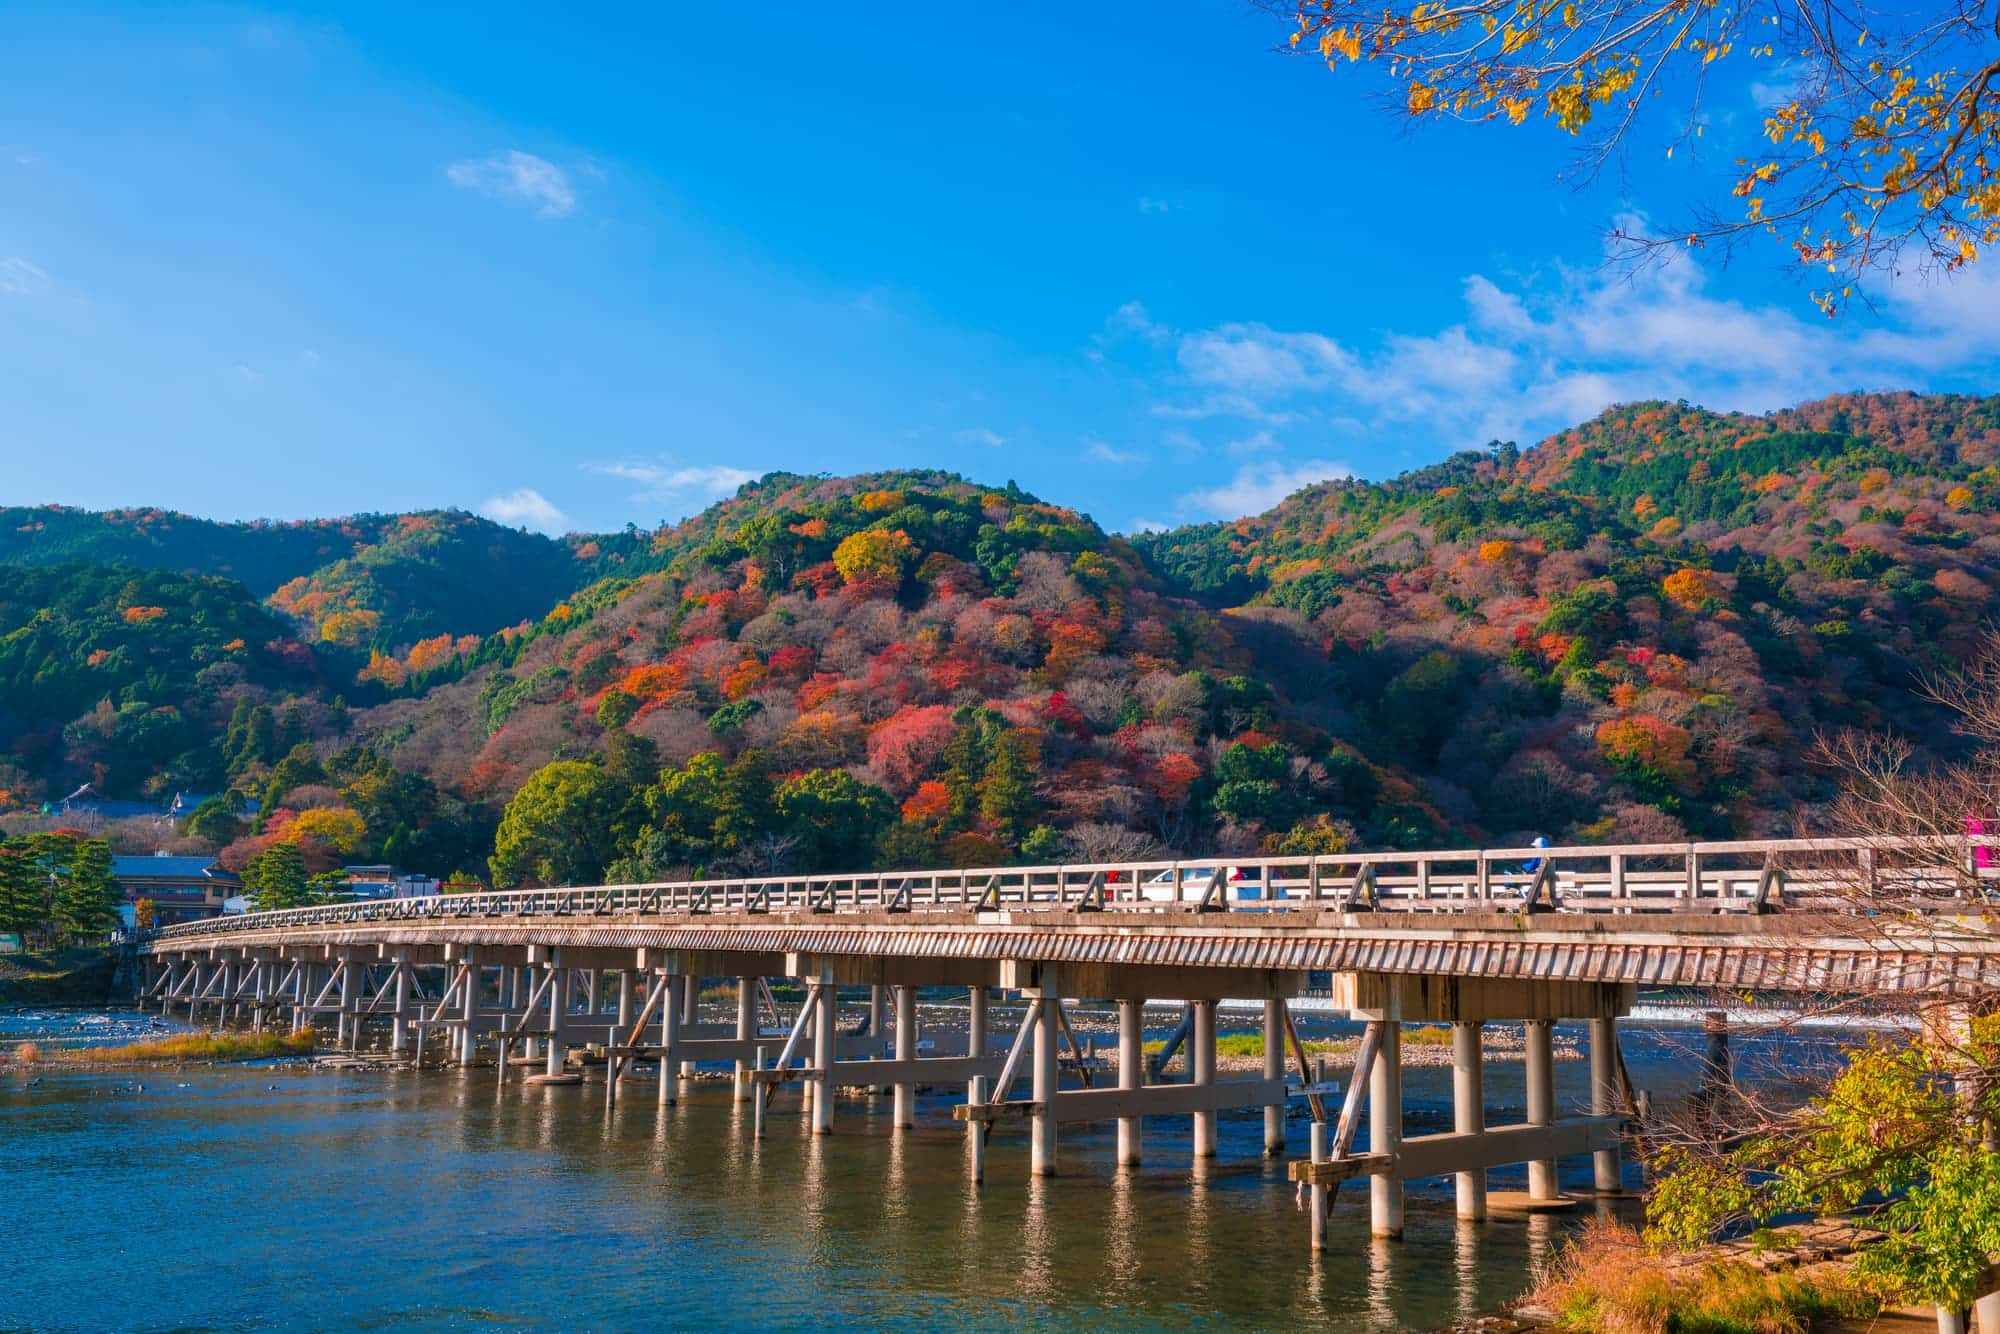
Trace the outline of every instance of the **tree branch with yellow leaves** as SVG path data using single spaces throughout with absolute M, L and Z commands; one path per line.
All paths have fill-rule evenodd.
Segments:
M 1759 151 L 1735 160 L 1727 204 L 1700 210 L 1684 224 L 1662 234 L 1619 233 L 1633 256 L 1765 236 L 1779 240 L 1813 283 L 1813 300 L 1830 316 L 1842 310 L 1864 277 L 1885 272 L 1950 273 L 2000 241 L 2000 0 L 1907 1 L 1907 7 L 1814 0 L 1436 0 L 1412 5 L 1363 0 L 1263 0 L 1291 21 L 1293 50 L 1319 55 L 1333 69 L 1374 61 L 1388 73 L 1402 115 L 1522 124 L 1546 120 L 1579 139 L 1579 167 L 1589 175 L 1626 149 L 1655 108 L 1666 108 L 1665 154 L 1703 137 L 1705 96 L 1726 62 L 1765 62 L 1783 92 L 1765 109 Z

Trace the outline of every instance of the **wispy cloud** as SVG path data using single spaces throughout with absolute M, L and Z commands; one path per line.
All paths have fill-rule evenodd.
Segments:
M 1136 451 L 1120 449 L 1102 440 L 1092 439 L 1085 444 L 1085 454 L 1094 460 L 1110 464 L 1127 465 L 1143 461 L 1144 455 Z
M 478 507 L 478 513 L 499 523 L 559 536 L 570 528 L 570 522 L 567 516 L 535 489 L 523 487 L 488 499 Z
M 492 197 L 531 206 L 541 218 L 567 217 L 576 207 L 576 194 L 564 170 L 546 159 L 518 150 L 507 150 L 482 158 L 470 158 L 450 163 L 444 173 L 453 185 Z
M 47 272 L 22 256 L 8 256 L 0 259 L 0 294 L 19 296 L 39 295 L 48 291 L 53 284 Z
M 1972 384 L 2000 358 L 2000 266 L 1978 266 L 1942 284 L 1902 278 L 1876 286 L 1874 313 L 1857 308 L 1846 320 L 1827 322 L 1797 304 L 1751 304 L 1712 289 L 1707 271 L 1693 255 L 1675 254 L 1637 272 L 1609 266 L 1508 280 L 1473 272 L 1462 279 L 1463 317 L 1432 331 L 1393 330 L 1353 343 L 1314 329 L 1281 329 L 1246 319 L 1188 331 L 1171 329 L 1134 301 L 1111 313 L 1098 344 L 1135 372 L 1152 399 L 1149 415 L 1184 422 L 1209 454 L 1268 454 L 1227 481 L 1188 491 L 1179 513 L 1232 517 L 1262 509 L 1298 484 L 1332 474 L 1325 450 L 1363 450 L 1391 464 L 1507 438 L 1528 444 L 1624 401 L 1686 399 L 1717 410 L 1765 411 L 1837 391 Z M 1311 452 L 1313 460 L 1288 463 L 1287 456 Z
M 583 464 L 585 471 L 630 482 L 636 486 L 631 499 L 636 503 L 649 503 L 690 508 L 727 497 L 744 485 L 762 475 L 757 471 L 724 465 L 675 466 L 670 464 L 639 462 L 614 462 Z
M 1174 211 L 1175 205 L 1169 200 L 1163 198 L 1148 196 L 1141 196 L 1137 202 L 1138 211 L 1144 214 L 1164 214 Z
M 1183 509 L 1207 518 L 1228 519 L 1261 513 L 1302 488 L 1321 481 L 1353 476 L 1352 469 L 1344 464 L 1324 459 L 1309 459 L 1293 464 L 1272 460 L 1241 466 L 1230 480 L 1218 486 L 1189 492 L 1180 502 Z
M 978 427 L 961 430 L 956 433 L 956 439 L 960 444 L 975 445 L 996 448 L 1006 443 L 1005 437 L 987 427 Z

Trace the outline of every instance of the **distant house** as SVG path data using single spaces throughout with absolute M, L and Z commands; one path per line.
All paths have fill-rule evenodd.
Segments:
M 163 925 L 220 915 L 225 901 L 240 892 L 240 878 L 223 868 L 212 856 L 173 856 L 162 854 L 147 856 L 113 856 L 111 872 L 120 885 L 128 904 L 145 898 L 154 901 L 156 924 Z

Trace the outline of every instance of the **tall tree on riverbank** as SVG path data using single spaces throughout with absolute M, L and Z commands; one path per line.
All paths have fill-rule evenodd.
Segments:
M 1266 0 L 1294 22 L 1293 48 L 1317 52 L 1334 69 L 1363 60 L 1380 61 L 1411 119 L 1546 120 L 1581 140 L 1580 168 L 1592 173 L 1627 146 L 1649 110 L 1668 119 L 1663 151 L 1696 147 L 1720 93 L 1756 99 L 1763 108 L 1761 151 L 1734 163 L 1728 207 L 1710 208 L 1661 235 L 1627 235 L 1637 246 L 1722 244 L 1758 232 L 1788 244 L 1802 269 L 1831 284 L 1814 297 L 1829 314 L 1842 306 L 1862 276 L 1895 268 L 1932 272 L 1956 270 L 2000 239 L 2000 13 L 1975 0 L 1893 8 L 1878 4 L 1804 5 L 1782 0 L 1581 0 L 1559 5 L 1540 0 Z

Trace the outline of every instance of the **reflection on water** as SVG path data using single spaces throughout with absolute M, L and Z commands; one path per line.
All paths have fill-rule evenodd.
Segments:
M 1263 1159 L 1260 1113 L 1221 1116 L 1219 1159 L 1193 1162 L 1186 1118 L 1149 1121 L 1144 1167 L 1115 1168 L 1115 1126 L 1063 1126 L 1058 1177 L 1030 1179 L 1025 1128 L 1002 1126 L 988 1143 L 986 1184 L 969 1183 L 966 1133 L 941 1095 L 920 1098 L 917 1128 L 892 1131 L 889 1099 L 840 1099 L 834 1135 L 809 1134 L 794 1093 L 776 1098 L 761 1142 L 726 1080 L 693 1082 L 679 1106 L 661 1109 L 642 1082 L 607 1110 L 602 1088 L 497 1086 L 492 1070 L 422 1074 L 268 1068 L 163 1073 L 0 1071 L 0 1131 L 10 1228 L 9 1281 L 0 1285 L 0 1328 L 79 1329 L 532 1325 L 548 1328 L 1003 1328 L 1025 1321 L 1057 1328 L 1259 1327 L 1434 1328 L 1510 1300 L 1568 1223 L 1542 1216 L 1463 1224 L 1454 1218 L 1449 1179 L 1412 1184 L 1404 1240 L 1370 1241 L 1365 1187 L 1338 1193 L 1327 1254 L 1314 1257 L 1281 1161 Z M 1670 1094 L 1684 1069 L 1677 1036 L 1631 1032 L 1627 1059 L 1639 1084 Z M 1411 1134 L 1449 1125 L 1449 1071 L 1409 1072 Z M 1518 1091 L 1495 1079 L 1492 1121 L 1519 1120 Z M 1559 1066 L 1563 1106 L 1583 1103 L 1585 1071 Z M 1589 1160 L 1567 1163 L 1566 1185 L 1588 1185 Z M 1491 1173 L 1495 1190 L 1524 1185 L 1515 1168 Z M 1305 1145 L 1305 1121 L 1292 1121 L 1293 1153 Z

